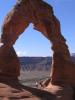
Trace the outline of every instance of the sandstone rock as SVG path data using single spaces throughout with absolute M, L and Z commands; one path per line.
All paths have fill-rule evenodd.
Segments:
M 18 74 L 20 70 L 19 65 L 18 59 L 16 55 L 16 54 L 12 47 L 15 42 L 20 34 L 27 28 L 30 23 L 33 23 L 34 27 L 34 29 L 35 29 L 39 31 L 51 41 L 52 45 L 52 49 L 54 53 L 53 56 L 52 73 L 51 77 L 52 75 L 52 82 L 56 82 L 55 80 L 59 81 L 64 79 L 62 79 L 63 75 L 63 72 L 61 64 L 62 63 L 64 59 L 70 59 L 70 54 L 68 48 L 66 44 L 66 41 L 62 35 L 61 36 L 60 24 L 59 20 L 54 16 L 52 7 L 43 1 L 42 0 L 38 1 L 39 0 L 30 1 L 32 0 L 26 1 L 26 0 L 24 1 L 22 0 L 16 4 L 13 9 L 9 13 L 6 17 L 3 24 L 2 31 L 3 29 L 2 33 L 1 40 L 4 45 L 4 51 L 10 52 L 11 53 L 7 55 L 11 55 L 15 55 L 14 56 L 15 61 L 12 61 L 13 60 L 12 56 L 11 57 L 12 60 L 10 61 L 9 66 L 11 66 L 11 70 L 15 69 L 13 73 L 14 73 Z M 14 63 L 15 62 L 14 66 L 16 64 L 17 64 L 13 69 L 12 64 L 12 62 Z M 5 64 L 1 67 L 0 65 L 0 69 L 3 70 L 3 69 L 5 65 Z M 8 65 L 7 64 L 6 69 L 9 69 Z M 9 59 L 9 56 L 7 56 L 5 57 Z M 4 62 L 6 59 L 4 61 L 0 61 L 5 63 L 7 62 Z M 2 54 L 0 55 L 4 55 L 6 54 Z M 60 57 L 58 56 L 62 56 L 62 58 Z M 19 75 L 15 75 L 15 74 L 13 75 L 17 76 Z M 3 72 L 2 70 L 1 74 Z M 10 75 L 12 73 L 11 71 Z M 13 50 L 14 52 L 12 52 Z M 11 48 L 13 49 L 10 49 Z M 8 75 L 8 72 L 7 73 Z
M 20 74 L 20 66 L 19 59 L 18 59 L 16 54 L 13 48 L 14 47 L 10 48 L 6 53 L 6 48 L 3 48 L 4 50 L 1 49 L 3 47 L 0 47 L 0 71 L 0 75 L 4 75 L 10 77 L 17 77 L 17 79 Z M 4 52 L 3 53 L 3 51 L 4 51 Z
M 3 24 L 2 30 L 1 41 L 3 44 L 1 48 L 0 49 L 0 72 L 1 78 L 2 80 L 6 80 L 6 78 L 3 79 L 4 75 L 5 76 L 9 78 L 10 77 L 9 81 L 11 81 L 10 79 L 14 80 L 15 77 L 17 81 L 18 79 L 18 78 L 20 70 L 19 62 L 16 54 L 13 48 L 13 45 L 18 38 L 19 35 L 27 28 L 30 23 L 33 23 L 35 29 L 39 31 L 52 43 L 53 57 L 52 68 L 51 75 L 51 79 L 50 83 L 55 84 L 56 84 L 59 86 L 65 84 L 65 86 L 70 85 L 68 86 L 75 87 L 75 74 L 74 76 L 75 69 L 75 65 L 71 60 L 70 53 L 67 46 L 65 38 L 62 36 L 60 27 L 60 23 L 58 19 L 54 15 L 52 7 L 46 3 L 42 0 L 18 0 L 17 4 L 14 7 L 9 13 L 6 17 Z M 21 96 L 21 94 L 14 94 L 12 92 L 12 90 L 16 91 L 18 91 L 13 89 L 13 86 L 10 87 L 8 84 L 12 82 L 5 81 L 5 84 L 3 83 L 4 81 L 2 81 L 1 88 L 3 92 L 2 91 L 2 95 L 0 91 L 1 98 L 1 100 L 3 96 L 5 100 L 6 99 L 10 98 L 10 100 L 15 99 L 15 100 L 19 98 L 19 95 Z M 70 94 L 66 91 L 70 91 L 70 87 L 68 88 L 66 88 L 62 87 L 62 92 L 64 95 L 61 94 L 59 87 L 57 88 L 54 86 L 49 85 L 49 80 L 47 86 L 46 92 L 47 90 L 50 92 L 51 92 L 50 89 L 55 92 L 55 91 L 59 91 L 60 96 L 63 98 L 67 98 L 68 99 L 60 99 L 63 100 L 72 100 L 72 89 Z M 40 93 L 44 93 L 43 92 L 36 90 L 36 94 Z M 47 94 L 46 99 L 46 100 L 50 100 L 50 98 L 47 98 L 51 95 L 48 96 Z M 17 88 L 18 82 L 17 85 L 13 82 L 14 86 L 16 86 Z M 28 89 L 33 93 L 32 91 L 35 89 Z M 27 91 L 21 91 L 25 93 Z M 57 97 L 58 97 L 58 95 L 54 95 Z M 56 100 L 60 100 L 59 98 Z M 27 98 L 29 95 L 28 93 Z M 41 95 L 44 96 L 44 95 L 45 94 Z M 45 100 L 44 97 L 42 100 L 44 99 Z M 66 97 L 65 96 L 66 94 Z M 13 96 L 13 99 L 12 97 Z
M 55 96 L 53 94 L 43 90 L 38 89 L 25 86 L 21 85 L 16 78 L 6 77 L 8 76 L 4 77 L 6 76 L 0 76 L 0 100 L 54 100 L 55 98 Z
M 73 90 L 71 86 L 67 85 L 65 85 L 65 84 L 61 86 L 59 85 L 52 85 L 51 83 L 43 90 L 45 90 L 55 95 L 56 96 L 55 100 L 74 100 L 73 95 Z

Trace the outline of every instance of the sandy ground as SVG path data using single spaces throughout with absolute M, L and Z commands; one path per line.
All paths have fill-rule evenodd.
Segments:
M 21 71 L 21 74 L 19 78 L 20 82 L 24 85 L 31 86 L 31 87 L 35 87 L 36 82 L 42 81 L 43 80 L 49 77 L 50 72 L 48 71 L 30 71 L 32 72 L 28 71 Z

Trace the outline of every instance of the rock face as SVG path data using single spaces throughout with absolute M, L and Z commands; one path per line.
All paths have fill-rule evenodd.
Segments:
M 16 77 L 19 75 L 20 75 L 20 66 L 19 61 L 15 52 L 14 49 L 10 48 L 10 50 L 8 50 L 7 54 L 6 52 L 6 48 L 5 51 L 2 51 L 0 47 L 0 75 L 2 75 L 6 76 L 7 74 L 7 76 Z
M 17 39 L 20 34 L 27 28 L 30 23 L 33 23 L 35 29 L 39 31 L 52 43 L 53 57 L 52 65 L 51 82 L 52 84 L 63 85 L 61 84 L 72 85 L 70 86 L 75 87 L 75 74 L 74 76 L 75 70 L 75 65 L 71 60 L 70 54 L 68 48 L 67 44 L 66 46 L 66 41 L 62 35 L 61 32 L 60 27 L 60 23 L 58 19 L 54 15 L 52 7 L 46 3 L 42 0 L 18 0 L 17 4 L 14 7 L 9 13 L 6 17 L 3 24 L 2 31 L 1 41 L 3 44 L 0 49 L 0 75 L 3 76 L 7 76 L 13 78 L 11 79 L 15 78 L 17 79 L 19 75 L 20 69 L 19 62 L 16 54 L 14 50 L 13 45 Z M 49 87 L 47 89 L 51 88 L 50 87 L 50 84 Z M 64 100 L 66 100 L 65 98 Z M 68 98 L 67 100 L 69 100 Z

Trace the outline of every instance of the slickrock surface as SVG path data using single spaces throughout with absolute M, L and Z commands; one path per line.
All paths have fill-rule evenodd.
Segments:
M 10 79 L 10 78 L 3 77 L 3 78 L 0 82 L 0 100 L 54 100 L 55 96 L 54 98 L 54 95 L 48 92 L 38 89 L 25 86 L 21 85 L 19 82 L 14 79 Z
M 69 86 L 65 86 L 51 85 L 51 84 L 47 87 L 42 90 L 43 89 L 38 89 L 25 86 L 22 85 L 18 82 L 19 81 L 14 78 L 12 79 L 13 78 L 3 77 L 1 78 L 0 76 L 0 100 L 74 100 L 73 97 L 73 91 L 71 87 Z
M 45 90 L 56 96 L 57 97 L 53 100 L 74 100 L 73 94 L 74 96 L 73 91 L 73 90 L 71 86 L 67 85 L 65 85 L 65 84 L 61 86 L 59 85 L 52 85 L 51 83 L 43 90 Z

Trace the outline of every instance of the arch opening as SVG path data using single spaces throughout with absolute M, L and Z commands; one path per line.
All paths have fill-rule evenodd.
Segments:
M 34 56 L 32 57 L 39 56 L 45 57 L 48 56 L 52 56 L 52 50 L 50 49 L 51 47 L 50 41 L 40 32 L 36 30 L 33 29 L 33 24 L 30 24 L 28 28 L 27 26 L 27 29 L 20 35 L 15 44 L 14 47 L 16 51 L 17 52 L 20 52 L 20 48 L 21 48 L 22 52 L 21 50 L 22 53 L 25 52 L 28 52 L 26 53 L 28 54 L 24 53 L 24 54 L 25 57 L 26 56 Z M 20 53 L 16 53 L 21 57 L 21 54 L 19 55 L 19 54 Z M 22 57 L 23 55 L 23 54 L 22 54 Z
M 33 24 L 30 24 L 28 28 L 23 32 L 21 36 L 20 35 L 14 46 L 15 49 L 17 54 L 18 54 L 20 62 L 21 69 L 20 71 L 20 75 L 19 80 L 25 85 L 34 86 L 37 84 L 35 84 L 36 82 L 39 83 L 39 81 L 42 81 L 50 76 L 50 72 L 52 60 L 52 52 L 50 48 L 51 48 L 50 42 L 44 35 L 39 32 L 33 29 Z M 31 81 L 32 78 L 32 84 L 31 82 L 27 82 L 25 81 L 24 83 L 23 80 L 27 80 Z

